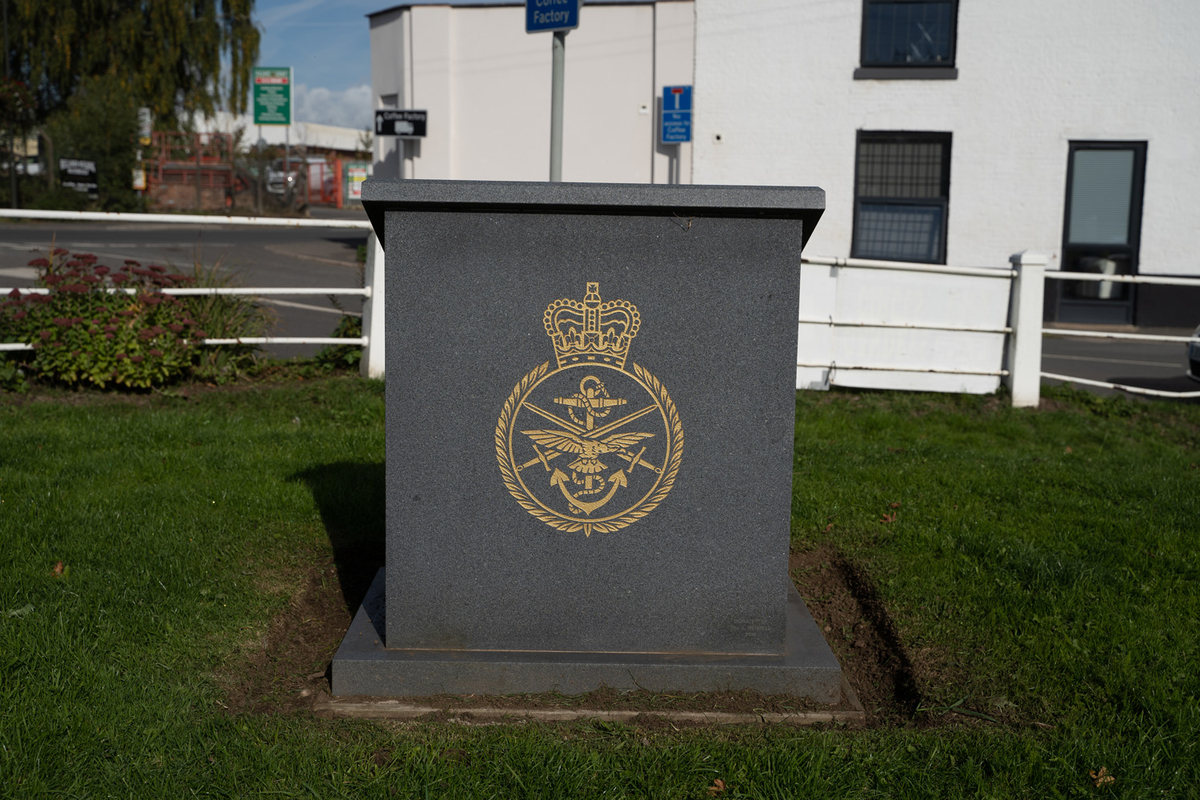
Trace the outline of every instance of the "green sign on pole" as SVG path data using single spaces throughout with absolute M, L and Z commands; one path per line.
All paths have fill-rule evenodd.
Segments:
M 254 67 L 253 72 L 253 95 L 254 125 L 290 125 L 292 121 L 291 95 L 292 71 L 291 67 Z

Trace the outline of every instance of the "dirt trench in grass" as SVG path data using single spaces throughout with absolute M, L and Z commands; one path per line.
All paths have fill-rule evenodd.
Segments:
M 243 650 L 222 671 L 229 713 L 261 714 L 290 713 L 311 710 L 320 694 L 329 692 L 328 665 L 381 562 L 380 554 L 359 554 L 339 566 L 328 556 L 296 578 L 298 586 L 286 608 L 275 617 L 258 647 Z M 922 698 L 920 688 L 927 678 L 907 655 L 885 606 L 869 576 L 830 546 L 790 554 L 789 573 L 825 636 L 866 711 L 868 726 L 910 725 Z M 832 707 L 789 696 L 766 696 L 753 691 L 667 694 L 604 689 L 573 698 L 556 694 L 422 698 L 419 703 L 466 710 L 473 706 L 537 708 L 637 709 L 647 711 L 719 711 L 740 713 L 826 710 Z M 918 721 L 924 726 L 934 721 L 924 716 Z M 834 709 L 851 709 L 845 701 Z

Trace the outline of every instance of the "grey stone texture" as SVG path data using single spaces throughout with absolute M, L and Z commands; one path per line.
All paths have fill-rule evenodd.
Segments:
M 751 687 L 763 693 L 807 696 L 818 702 L 833 703 L 842 700 L 841 669 L 795 589 L 789 591 L 786 604 L 785 654 L 777 656 L 685 656 L 670 654 L 592 654 L 561 652 L 510 652 L 397 649 L 384 648 L 385 587 L 381 569 L 334 659 L 332 690 L 333 696 L 426 696 L 438 694 L 511 694 L 553 691 L 577 695 L 604 686 L 623 690 L 674 691 L 736 691 Z
M 825 205 L 820 189 L 423 181 L 367 181 L 362 198 L 386 250 L 386 376 L 387 528 L 386 617 L 379 654 L 351 647 L 354 628 L 334 662 L 334 693 L 411 695 L 434 691 L 485 691 L 482 685 L 585 692 L 639 664 L 638 674 L 661 688 L 759 688 L 783 685 L 767 675 L 805 675 L 837 666 L 787 578 L 793 438 L 797 301 L 801 248 Z M 679 468 L 669 492 L 654 509 L 617 531 L 558 531 L 524 509 L 504 482 L 497 456 L 497 424 L 522 379 L 549 361 L 538 402 L 545 408 L 592 376 L 637 409 L 651 394 L 630 376 L 636 364 L 662 383 L 683 430 Z M 600 364 L 560 370 L 542 320 L 548 305 L 559 299 L 582 301 L 591 282 L 605 301 L 624 300 L 636 306 L 641 320 L 622 373 Z M 633 446 L 666 475 L 670 441 L 667 416 L 657 412 L 620 428 L 654 434 Z M 505 439 L 518 463 L 537 452 L 527 430 L 556 426 L 523 409 Z M 534 501 L 562 505 L 549 463 L 518 473 Z M 658 474 L 632 464 L 612 508 L 628 506 L 649 489 Z M 609 469 L 621 462 L 612 454 L 600 457 Z M 796 666 L 798 657 L 821 665 Z

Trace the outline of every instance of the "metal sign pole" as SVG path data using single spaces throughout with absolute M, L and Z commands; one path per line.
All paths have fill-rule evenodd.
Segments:
M 550 182 L 560 182 L 562 174 L 563 110 L 565 59 L 565 38 L 567 33 L 579 25 L 581 0 L 525 0 L 525 27 L 527 33 L 553 32 L 552 57 L 551 133 L 550 140 Z
M 257 156 L 256 183 L 256 212 L 260 217 L 262 214 L 262 200 L 263 184 L 265 179 L 264 172 L 262 146 L 263 142 L 262 135 L 262 126 L 258 125 L 258 139 L 256 143 Z
M 562 178 L 563 99 L 564 95 L 565 51 L 565 38 L 569 31 L 559 30 L 553 32 L 552 57 L 551 138 L 550 143 L 550 182 L 560 182 Z
M 290 129 L 294 119 L 291 98 L 293 71 L 292 67 L 288 67 L 287 85 L 288 87 L 288 110 L 285 131 L 285 151 L 284 174 L 284 184 L 285 196 L 287 204 L 291 206 L 294 201 L 293 189 L 289 189 L 290 167 Z

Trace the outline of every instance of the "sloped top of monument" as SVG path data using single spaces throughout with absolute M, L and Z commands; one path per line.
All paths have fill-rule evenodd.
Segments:
M 370 179 L 363 184 L 361 196 L 365 209 L 380 240 L 386 242 L 384 234 L 384 212 L 389 210 L 523 213 L 606 214 L 629 216 L 693 216 L 792 219 L 803 221 L 803 240 L 805 244 L 825 208 L 825 191 L 815 187 L 519 182 L 396 179 Z

